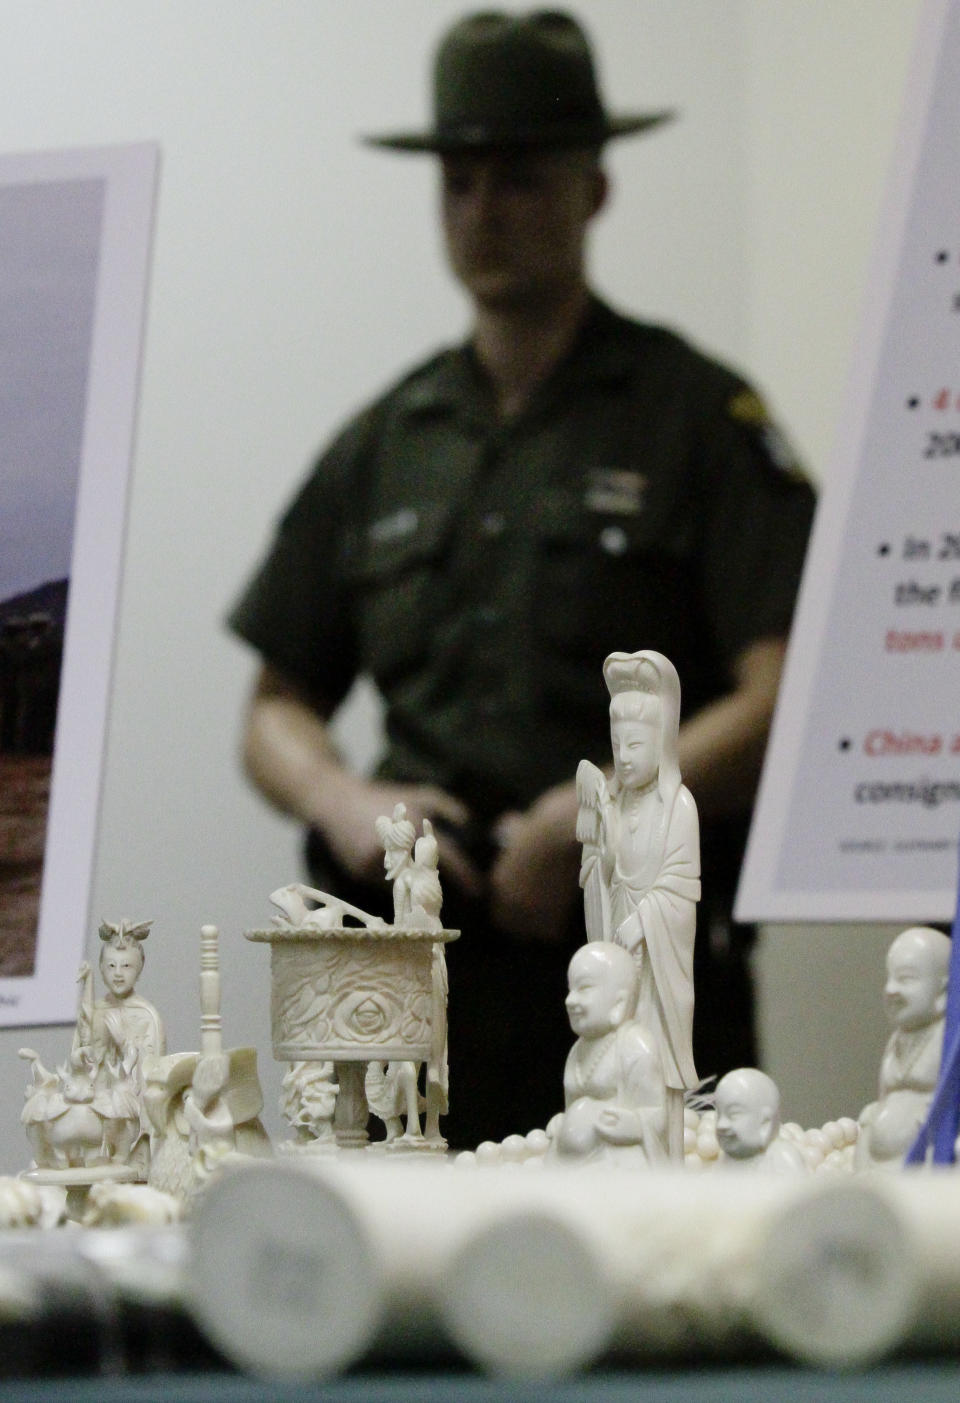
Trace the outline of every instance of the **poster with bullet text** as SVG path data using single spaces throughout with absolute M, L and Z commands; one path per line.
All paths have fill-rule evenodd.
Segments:
M 924 7 L 902 116 L 899 145 L 881 224 L 836 453 L 820 504 L 736 906 L 739 920 L 947 921 L 955 912 L 960 824 L 960 0 L 932 0 Z

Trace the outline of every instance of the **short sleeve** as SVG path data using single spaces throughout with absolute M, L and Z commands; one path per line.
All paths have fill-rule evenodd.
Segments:
M 354 421 L 318 460 L 280 520 L 275 537 L 264 558 L 227 617 L 229 627 L 286 676 L 333 707 L 347 693 L 357 669 L 344 567 L 355 526 L 355 506 L 362 476 L 363 449 L 369 435 L 369 413 Z
M 759 397 L 747 387 L 735 382 L 725 390 L 702 449 L 698 491 L 703 492 L 702 599 L 721 657 L 729 670 L 746 647 L 762 638 L 787 636 L 803 568 L 815 503 L 814 493 L 784 435 L 772 421 Z

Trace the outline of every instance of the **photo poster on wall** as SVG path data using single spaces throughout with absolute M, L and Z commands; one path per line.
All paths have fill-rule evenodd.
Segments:
M 159 154 L 155 144 L 142 144 L 0 157 L 0 1026 L 74 1021 L 77 979 L 87 935 L 143 333 Z
M 881 224 L 835 457 L 818 511 L 735 910 L 739 920 L 949 921 L 955 912 L 960 825 L 960 0 L 929 0 L 921 16 L 896 158 Z

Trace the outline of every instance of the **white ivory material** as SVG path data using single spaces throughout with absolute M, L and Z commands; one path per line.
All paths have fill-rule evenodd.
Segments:
M 621 946 L 609 941 L 595 941 L 580 948 L 571 959 L 568 972 L 569 990 L 565 1003 L 571 1027 L 578 1036 L 567 1058 L 564 1074 L 565 1111 L 551 1123 L 551 1157 L 642 1166 L 667 1163 L 666 1099 L 662 1065 L 651 1036 L 636 1017 L 639 982 L 633 956 Z
M 339 1086 L 335 1078 L 334 1064 L 332 1060 L 320 1061 L 299 1060 L 291 1062 L 282 1078 L 279 1104 L 282 1114 L 295 1132 L 291 1147 L 312 1151 L 335 1150 L 334 1116 Z
M 757 1068 L 739 1068 L 728 1073 L 718 1082 L 714 1095 L 717 1141 L 725 1162 L 734 1163 L 745 1169 L 770 1173 L 807 1173 L 808 1164 L 798 1146 L 780 1137 L 780 1093 L 771 1078 Z
M 617 1294 L 595 1244 L 580 1226 L 534 1195 L 497 1213 L 487 1213 L 451 1252 L 438 1280 L 439 1313 L 448 1336 L 473 1363 L 494 1373 L 533 1378 L 565 1374 L 586 1366 L 605 1350 L 617 1320 Z
M 387 1151 L 441 1152 L 447 1148 L 438 1124 L 449 1103 L 446 1011 L 448 987 L 443 945 L 460 934 L 442 928 L 438 844 L 428 819 L 419 838 L 403 804 L 396 805 L 392 817 L 379 816 L 374 827 L 384 847 L 385 876 L 392 884 L 394 921 L 392 925 L 329 894 L 296 882 L 270 893 L 277 911 L 271 929 L 248 931 L 245 938 L 271 945 L 271 1018 L 274 1058 L 290 1064 L 283 1078 L 280 1107 L 295 1133 L 283 1150 L 327 1154 L 338 1149 L 366 1147 L 371 1112 L 385 1122 Z M 422 1095 L 419 1067 L 424 1066 Z
M 398 1145 L 405 1139 L 412 1142 L 421 1138 L 420 1113 L 426 1106 L 425 1099 L 420 1096 L 418 1084 L 418 1068 L 416 1062 L 409 1061 L 371 1062 L 367 1065 L 364 1081 L 364 1093 L 370 1112 L 385 1123 L 385 1145 Z
M 395 1148 L 446 1147 L 439 1130 L 439 1117 L 447 1112 L 449 1101 L 447 1006 L 448 984 L 443 944 L 437 941 L 432 948 L 432 1054 L 425 1065 L 426 1096 L 418 1095 L 419 1068 L 416 1062 L 369 1063 L 365 1079 L 365 1094 L 370 1111 L 385 1123 L 387 1145 Z M 439 848 L 430 819 L 424 819 L 419 838 L 403 803 L 396 804 L 391 819 L 381 815 L 375 822 L 376 832 L 384 847 L 385 874 L 393 889 L 394 928 L 400 930 L 441 932 L 442 889 L 439 874 Z M 421 1136 L 419 1111 L 426 1110 L 426 1129 Z
M 61 1223 L 65 1215 L 67 1189 L 41 1186 L 22 1177 L 0 1176 L 0 1229 L 17 1229 L 29 1227 L 52 1227 Z
M 943 933 L 928 927 L 914 927 L 900 933 L 890 945 L 886 959 L 885 1008 L 893 1029 L 881 1061 L 878 1098 L 860 1111 L 860 1132 L 855 1153 L 855 1168 L 899 1168 L 923 1124 L 938 1077 L 942 1052 L 951 941 Z
M 149 1144 L 143 1110 L 143 1063 L 164 1051 L 164 1028 L 156 1008 L 134 990 L 144 964 L 143 944 L 153 922 L 133 923 L 123 920 L 118 923 L 102 922 L 98 931 L 102 943 L 99 964 L 107 990 L 105 997 L 94 1001 L 92 968 L 84 960 L 77 975 L 81 991 L 70 1057 L 51 1073 L 32 1049 L 20 1048 L 19 1055 L 31 1062 L 32 1076 L 21 1117 L 34 1157 L 33 1178 L 39 1183 L 62 1185 L 68 1189 L 70 1212 L 80 1213 L 87 1188 L 94 1182 L 146 1179 L 149 1162 Z
M 145 1059 L 143 1071 L 145 1111 L 151 1127 L 150 1188 L 184 1201 L 203 1187 L 224 1161 L 237 1154 L 263 1157 L 273 1152 L 269 1139 L 259 1119 L 264 1100 L 258 1074 L 255 1047 L 224 1049 L 221 1016 L 218 928 L 206 924 L 200 930 L 200 1052 L 192 1051 Z
M 821 1365 L 868 1364 L 899 1344 L 916 1351 L 956 1351 L 960 1345 L 960 1174 L 951 1168 L 915 1169 L 892 1175 L 885 1168 L 862 1173 L 842 1184 L 834 1181 L 826 1192 L 797 1202 L 775 1225 L 776 1240 L 769 1242 L 757 1295 L 757 1308 L 769 1337 L 800 1360 Z M 893 1295 L 898 1275 L 903 1300 L 898 1304 Z
M 698 1176 L 651 1170 L 641 1176 L 611 1167 L 455 1169 L 448 1164 L 406 1163 L 346 1155 L 236 1172 L 209 1191 L 188 1229 L 192 1239 L 190 1294 L 202 1323 L 230 1359 L 259 1372 L 317 1376 L 379 1352 L 433 1359 L 444 1341 L 486 1369 L 533 1377 L 584 1367 L 609 1348 L 633 1359 L 735 1353 L 766 1342 L 805 1360 L 832 1366 L 867 1364 L 934 1328 L 938 1344 L 960 1341 L 960 1177 L 906 1174 L 890 1186 L 867 1175 L 845 1181 L 737 1172 Z M 937 1294 L 953 1308 L 930 1309 Z
M 235 1172 L 210 1189 L 187 1225 L 192 1244 L 188 1292 L 199 1321 L 228 1358 L 259 1373 L 315 1377 L 359 1361 L 372 1351 L 422 1360 L 460 1351 L 482 1366 L 520 1374 L 555 1373 L 587 1363 L 601 1351 L 616 1317 L 616 1301 L 589 1235 L 563 1221 L 545 1198 L 538 1175 L 460 1174 L 448 1163 L 381 1159 L 349 1153 L 332 1160 L 305 1159 Z M 489 1228 L 496 1236 L 487 1242 L 478 1237 L 474 1261 L 457 1270 L 455 1254 Z M 527 1254 L 512 1251 L 510 1272 L 500 1272 L 511 1237 Z M 293 1281 L 315 1283 L 310 1291 L 294 1290 Z M 499 1339 L 490 1311 L 504 1322 Z
M 185 1283 L 186 1298 L 199 1325 L 227 1358 L 240 1367 L 265 1376 L 318 1377 L 345 1368 L 361 1359 L 371 1345 L 383 1314 L 382 1271 L 368 1234 L 344 1198 L 312 1170 L 321 1162 L 311 1156 L 231 1170 L 209 1188 L 196 1205 L 188 1223 L 189 1252 Z
M 919 1350 L 960 1351 L 960 1172 L 955 1168 L 911 1169 L 895 1176 L 884 1172 L 861 1176 L 857 1182 L 869 1182 L 872 1190 L 883 1197 L 905 1225 L 912 1240 L 912 1251 L 919 1266 L 920 1301 L 909 1337 L 910 1345 Z
M 91 1311 L 99 1322 L 112 1324 L 114 1311 L 120 1302 L 171 1309 L 183 1307 L 184 1267 L 189 1244 L 181 1223 L 163 1227 L 136 1226 L 84 1228 L 74 1225 L 69 1231 L 38 1234 L 19 1231 L 0 1233 L 0 1305 L 4 1304 L 4 1277 L 8 1271 L 16 1273 L 31 1291 L 32 1305 L 25 1318 L 36 1317 L 53 1304 Z M 142 1185 L 133 1185 L 141 1193 L 149 1192 Z M 116 1369 L 122 1368 L 122 1360 L 116 1360 Z
M 822 1367 L 856 1367 L 872 1363 L 908 1341 L 921 1315 L 921 1280 L 924 1266 L 915 1236 L 902 1213 L 864 1179 L 831 1182 L 809 1196 L 803 1195 L 788 1203 L 767 1228 L 756 1261 L 753 1291 L 753 1317 L 765 1337 L 793 1358 Z
M 182 1213 L 182 1204 L 179 1198 L 144 1184 L 121 1184 L 102 1182 L 91 1186 L 87 1195 L 82 1223 L 83 1227 L 116 1228 L 128 1226 L 152 1227 L 167 1225 L 179 1221 Z
M 386 923 L 380 917 L 372 915 L 332 895 L 295 881 L 270 893 L 270 901 L 282 914 L 272 916 L 273 925 L 281 929 L 292 927 L 313 930 L 328 930 L 344 927 L 346 916 L 351 916 L 362 926 L 368 929 L 383 929 Z
M 385 851 L 384 863 L 386 879 L 393 884 L 394 926 L 400 929 L 441 930 L 440 912 L 442 903 L 442 891 L 438 872 L 439 850 L 430 819 L 423 820 L 422 835 L 418 838 L 413 824 L 406 816 L 406 805 L 397 803 L 391 819 L 381 815 L 375 822 L 375 829 Z
M 610 720 L 614 775 L 611 781 L 591 761 L 583 760 L 577 770 L 578 814 L 577 837 L 583 846 L 581 875 L 588 940 L 619 943 L 635 956 L 639 978 L 638 1021 L 652 1039 L 661 1062 L 667 1102 L 667 1139 L 671 1159 L 680 1162 L 683 1156 L 682 1096 L 698 1082 L 692 1054 L 693 994 L 693 953 L 700 884 L 699 831 L 695 800 L 681 781 L 677 758 L 681 689 L 675 668 L 665 656 L 649 650 L 631 654 L 613 653 L 604 662 L 603 675 L 611 697 Z
M 22 1048 L 18 1054 L 31 1062 L 32 1080 L 27 1089 L 22 1119 L 38 1170 L 84 1174 L 91 1169 L 128 1163 L 133 1145 L 140 1133 L 139 1103 L 136 1089 L 130 1078 L 113 1061 L 100 1067 L 86 1051 L 73 1051 L 68 1061 L 50 1072 L 32 1049 Z

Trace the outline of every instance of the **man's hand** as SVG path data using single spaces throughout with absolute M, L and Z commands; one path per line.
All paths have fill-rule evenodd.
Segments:
M 567 783 L 548 790 L 524 812 L 503 814 L 494 831 L 501 851 L 489 874 L 492 917 L 498 926 L 518 936 L 550 941 L 561 940 L 580 895 L 578 881 L 580 850 L 575 838 L 578 806 L 575 784 Z
M 424 818 L 441 819 L 455 828 L 468 822 L 469 812 L 463 803 L 436 785 L 379 783 L 354 774 L 344 766 L 329 735 L 324 705 L 270 665 L 262 666 L 251 699 L 243 745 L 244 764 L 250 779 L 277 808 L 320 832 L 343 867 L 357 879 L 373 880 L 383 877 L 383 851 L 375 831 L 376 817 L 392 815 L 396 803 L 405 803 L 407 815 L 419 833 Z M 483 883 L 475 866 L 447 833 L 437 830 L 441 881 L 451 880 L 470 896 L 478 893 Z
M 464 804 L 438 786 L 388 783 L 368 780 L 342 770 L 331 784 L 331 792 L 322 805 L 322 821 L 317 824 L 337 860 L 355 878 L 368 881 L 383 877 L 384 851 L 375 831 L 375 820 L 382 815 L 390 816 L 398 802 L 406 805 L 406 815 L 419 835 L 424 818 L 444 820 L 454 827 L 466 822 L 469 815 Z M 446 831 L 441 827 L 436 834 L 439 848 L 441 881 L 450 880 L 469 895 L 478 895 L 483 881 L 475 866 Z

